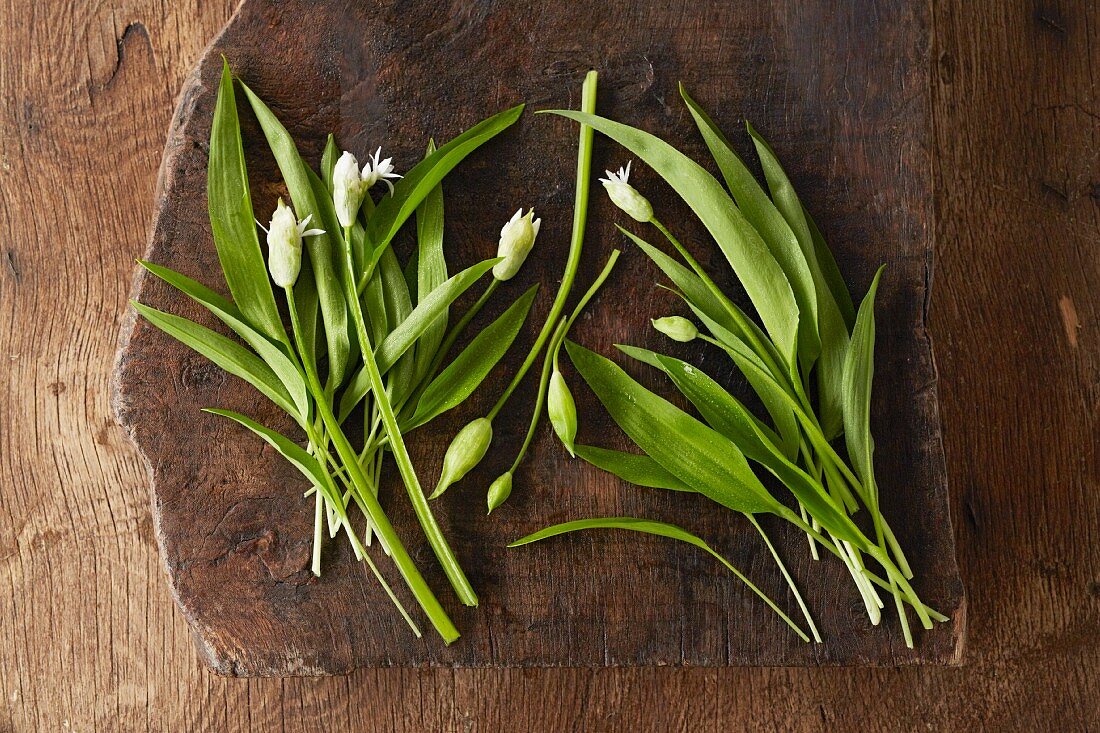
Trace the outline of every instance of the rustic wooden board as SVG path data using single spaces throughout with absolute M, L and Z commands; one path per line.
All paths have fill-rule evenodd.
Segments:
M 522 100 L 539 107 L 575 106 L 580 79 L 589 66 L 601 70 L 601 112 L 665 135 L 701 159 L 704 153 L 674 92 L 680 78 L 732 133 L 745 116 L 770 137 L 837 251 L 845 275 L 861 293 L 878 263 L 889 264 L 881 295 L 876 437 L 884 505 L 919 573 L 918 590 L 954 620 L 918 637 L 917 650 L 906 651 L 894 623 L 868 628 L 855 593 L 837 562 L 810 563 L 803 537 L 771 525 L 826 634 L 826 645 L 802 645 L 735 581 L 691 549 L 629 535 L 578 536 L 514 552 L 505 542 L 554 521 L 601 514 L 642 514 L 683 524 L 709 539 L 775 596 L 787 598 L 763 548 L 743 523 L 692 497 L 668 496 L 627 487 L 567 458 L 544 431 L 517 477 L 516 495 L 499 515 L 483 517 L 483 487 L 507 462 L 527 419 L 521 410 L 497 420 L 498 445 L 509 446 L 435 507 L 483 600 L 480 609 L 464 609 L 443 594 L 465 636 L 449 649 L 430 638 L 416 642 L 342 543 L 329 550 L 323 579 L 308 575 L 311 511 L 296 473 L 242 430 L 198 411 L 203 405 L 238 408 L 282 429 L 288 422 L 248 388 L 142 322 L 129 323 L 116 377 L 116 412 L 152 466 L 155 526 L 173 589 L 206 659 L 219 672 L 238 675 L 322 674 L 378 665 L 513 666 L 952 663 L 961 653 L 966 608 L 955 562 L 936 400 L 936 374 L 925 324 L 932 267 L 926 9 L 899 2 L 829 11 L 753 2 L 731 9 L 715 1 L 682 14 L 624 3 L 548 8 L 529 2 L 439 9 L 428 4 L 282 3 L 244 2 L 184 87 L 164 157 L 149 257 L 217 286 L 218 275 L 205 215 L 205 150 L 220 53 L 269 102 L 312 159 L 328 130 L 358 153 L 383 142 L 401 165 L 417 159 L 428 134 L 444 140 L 488 113 Z M 562 120 L 531 116 L 478 153 L 447 181 L 448 247 L 464 263 L 493 251 L 498 224 L 521 204 L 534 206 L 544 221 L 539 252 L 513 286 L 556 281 L 568 239 L 576 129 Z M 646 318 L 675 308 L 643 258 L 630 253 L 575 335 L 605 353 L 616 340 L 665 346 L 644 327 Z M 452 417 L 418 434 L 412 448 L 423 476 L 432 476 L 453 429 L 486 408 L 492 387 Z M 244 131 L 258 212 L 270 211 L 278 191 L 277 176 L 252 122 Z M 446 588 L 393 480 L 385 501 L 434 588 Z M 596 195 L 583 272 L 593 274 L 614 244 L 615 213 Z M 162 285 L 139 275 L 135 288 L 141 301 L 207 322 L 205 316 Z M 613 445 L 608 422 L 587 393 L 577 389 L 589 436 Z M 648 172 L 636 179 L 670 221 L 688 220 Z M 596 166 L 621 164 L 625 156 L 606 142 L 598 148 Z M 691 354 L 735 383 L 731 370 L 701 349 Z M 700 230 L 684 223 L 685 239 L 709 260 Z M 304 27 L 319 41 L 301 44 Z

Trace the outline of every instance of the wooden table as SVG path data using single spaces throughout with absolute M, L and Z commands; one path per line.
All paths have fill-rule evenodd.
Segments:
M 336 679 L 236 680 L 217 678 L 201 665 L 165 584 L 149 518 L 146 471 L 109 413 L 107 386 L 134 259 L 143 251 L 160 151 L 179 84 L 233 5 L 134 0 L 115 10 L 98 3 L 44 1 L 0 11 L 0 222 L 0 339 L 7 362 L 0 425 L 0 580 L 7 591 L 0 602 L 0 730 L 311 730 L 323 726 L 405 730 L 736 730 L 1089 729 L 1100 725 L 1100 458 L 1097 454 L 1100 372 L 1097 322 L 1100 298 L 1100 109 L 1095 108 L 1093 67 L 1100 66 L 1100 9 L 1088 2 L 1020 4 L 936 2 L 932 10 L 937 269 L 932 313 L 956 532 L 970 607 L 968 664 L 964 667 L 869 670 L 374 670 Z

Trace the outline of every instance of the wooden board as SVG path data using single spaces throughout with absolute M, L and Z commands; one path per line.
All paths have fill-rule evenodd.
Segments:
M 525 422 L 530 386 L 496 424 L 500 451 L 435 507 L 483 602 L 475 611 L 445 599 L 465 636 L 447 649 L 431 638 L 416 642 L 342 544 L 327 552 L 325 577 L 314 581 L 307 571 L 312 514 L 294 470 L 237 428 L 198 411 L 206 405 L 241 409 L 280 429 L 288 422 L 248 388 L 140 321 L 129 323 L 116 379 L 115 410 L 153 469 L 155 527 L 174 591 L 207 661 L 219 672 L 237 675 L 321 674 L 379 665 L 473 666 L 894 664 L 958 661 L 966 619 L 950 524 L 930 340 L 925 326 L 931 269 L 927 16 L 902 2 L 829 12 L 754 2 L 732 9 L 715 2 L 671 18 L 663 9 L 611 3 L 585 8 L 518 3 L 447 10 L 429 5 L 245 3 L 184 85 L 163 163 L 149 257 L 217 286 L 217 265 L 205 218 L 205 151 L 220 53 L 275 110 L 312 160 L 328 130 L 358 153 L 383 142 L 401 165 L 417 159 L 429 134 L 445 140 L 489 112 L 523 100 L 535 107 L 575 106 L 580 79 L 590 65 L 601 72 L 600 112 L 660 133 L 701 159 L 703 152 L 675 95 L 680 78 L 731 133 L 746 116 L 772 140 L 836 250 L 846 277 L 861 294 L 877 264 L 886 262 L 889 274 L 881 292 L 876 431 L 884 506 L 919 573 L 917 588 L 953 621 L 919 635 L 916 651 L 906 650 L 893 623 L 870 629 L 839 563 L 810 563 L 802 536 L 768 524 L 813 607 L 828 643 L 803 646 L 733 579 L 691 549 L 630 535 L 579 536 L 512 552 L 505 542 L 554 521 L 603 514 L 646 515 L 680 523 L 707 538 L 773 595 L 786 597 L 763 547 L 743 523 L 692 497 L 666 496 L 625 486 L 570 460 L 544 431 L 516 479 L 516 495 L 501 514 L 483 516 L 483 486 L 509 462 Z M 517 128 L 483 149 L 447 181 L 448 247 L 464 263 L 493 251 L 498 225 L 519 205 L 533 205 L 544 220 L 539 253 L 514 284 L 557 281 L 568 238 L 576 130 L 564 120 L 527 116 Z M 605 353 L 616 340 L 658 345 L 645 320 L 675 307 L 642 257 L 630 255 L 574 335 Z M 451 418 L 417 435 L 413 454 L 424 477 L 433 476 L 450 435 L 495 396 L 491 387 Z M 253 123 L 245 122 L 246 145 L 258 213 L 270 210 L 278 190 L 276 174 Z M 591 278 L 617 238 L 614 212 L 595 196 L 583 271 Z M 384 496 L 399 529 L 437 590 L 445 588 L 394 481 Z M 700 232 L 646 170 L 636 180 L 699 253 L 718 266 Z M 204 315 L 160 284 L 139 276 L 135 290 L 143 302 L 204 321 Z M 588 393 L 577 390 L 588 434 L 606 442 L 609 423 Z M 735 384 L 731 369 L 700 349 L 691 354 Z M 596 166 L 620 165 L 624 153 L 602 143 Z M 321 35 L 313 44 L 299 42 L 304 26 Z

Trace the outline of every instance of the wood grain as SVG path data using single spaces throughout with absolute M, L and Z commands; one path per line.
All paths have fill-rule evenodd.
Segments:
M 240 77 L 273 106 L 309 160 L 316 160 L 327 130 L 361 156 L 381 141 L 398 161 L 416 160 L 429 134 L 445 140 L 491 111 L 526 100 L 535 108 L 571 106 L 589 64 L 600 70 L 601 112 L 672 138 L 702 160 L 708 157 L 675 90 L 682 77 L 734 135 L 745 117 L 774 140 L 859 294 L 879 263 L 889 269 L 880 296 L 876 403 L 877 471 L 885 508 L 915 568 L 921 596 L 953 620 L 917 635 L 916 650 L 905 649 L 895 618 L 872 628 L 841 562 L 813 562 L 801 533 L 764 520 L 811 605 L 827 644 L 804 644 L 724 568 L 686 544 L 612 533 L 564 538 L 513 551 L 507 543 L 553 522 L 593 516 L 639 515 L 671 521 L 711 540 L 794 613 L 795 607 L 764 545 L 748 523 L 696 496 L 638 490 L 567 456 L 544 423 L 529 458 L 516 473 L 513 499 L 491 518 L 484 517 L 484 488 L 510 462 L 526 428 L 534 379 L 494 422 L 494 451 L 470 477 L 433 506 L 482 599 L 478 609 L 464 609 L 442 594 L 464 637 L 453 646 L 413 638 L 344 541 L 330 546 L 322 578 L 309 574 L 312 507 L 293 468 L 238 425 L 199 411 L 206 406 L 229 407 L 285 431 L 291 421 L 244 384 L 140 319 L 125 329 L 117 381 L 116 410 L 153 469 L 154 523 L 174 591 L 204 657 L 220 673 L 244 676 L 339 674 L 364 665 L 550 666 L 872 664 L 955 662 L 961 650 L 966 615 L 954 554 L 930 340 L 925 326 L 931 247 L 927 14 L 903 2 L 879 4 L 874 20 L 857 3 L 842 13 L 810 11 L 792 3 L 697 4 L 691 13 L 675 15 L 659 4 L 611 3 L 550 7 L 538 2 L 486 5 L 456 17 L 429 3 L 245 3 L 184 85 L 164 157 L 148 259 L 222 287 L 205 209 L 207 144 L 223 54 Z M 552 285 L 560 276 L 572 214 L 576 125 L 556 117 L 529 116 L 464 163 L 446 182 L 448 255 L 456 267 L 492 254 L 498 226 L 520 204 L 534 207 L 543 221 L 538 252 L 509 286 L 515 294 L 532 281 Z M 583 288 L 614 246 L 626 247 L 625 262 L 572 336 L 607 354 L 621 341 L 667 350 L 669 342 L 649 328 L 649 318 L 684 307 L 654 284 L 656 269 L 613 228 L 623 217 L 599 194 L 592 208 L 580 281 Z M 452 434 L 491 405 L 502 385 L 497 382 L 443 419 L 408 437 L 423 482 L 430 484 Z M 651 196 L 658 212 L 727 284 L 732 277 L 709 238 L 653 174 L 641 167 L 632 180 Z M 381 490 L 394 524 L 438 590 L 446 588 L 392 469 Z M 282 180 L 251 117 L 245 114 L 244 131 L 255 209 L 271 211 Z M 145 303 L 216 327 L 216 321 L 181 294 L 149 274 L 139 276 L 134 294 Z M 598 401 L 574 379 L 583 436 L 605 445 L 618 433 Z M 729 360 L 704 344 L 689 351 L 694 362 L 746 392 Z M 503 371 L 508 376 L 534 339 L 551 299 L 546 293 Z M 596 160 L 613 168 L 625 153 L 601 139 Z M 317 44 L 299 44 L 297 30 L 312 21 L 320 30 Z M 608 35 L 619 39 L 613 51 L 588 59 Z M 516 72 L 492 79 L 468 68 L 506 68 Z M 528 36 L 563 39 L 553 46 L 527 43 Z M 749 45 L 722 43 L 734 35 L 754 39 Z
M 24 9 L 8 3 L 0 11 L 0 91 L 0 216 L 6 236 L 0 254 L 0 353 L 7 359 L 0 410 L 0 574 L 0 730 L 143 730 L 306 731 L 323 726 L 405 730 L 992 730 L 1088 730 L 1100 727 L 1098 530 L 1100 471 L 1096 443 L 1100 374 L 1096 183 L 1100 178 L 1094 69 L 1100 64 L 1097 9 L 1091 2 L 995 3 L 936 2 L 932 27 L 937 270 L 930 325 L 936 339 L 947 458 L 960 559 L 969 592 L 968 662 L 963 668 L 843 669 L 366 670 L 333 680 L 231 680 L 212 675 L 196 657 L 186 624 L 168 593 L 149 518 L 148 479 L 139 459 L 111 418 L 106 391 L 133 260 L 144 251 L 156 173 L 175 94 L 210 38 L 228 19 L 232 4 L 136 0 L 118 5 L 47 0 Z M 1065 298 L 1077 316 L 1076 347 L 1066 335 Z

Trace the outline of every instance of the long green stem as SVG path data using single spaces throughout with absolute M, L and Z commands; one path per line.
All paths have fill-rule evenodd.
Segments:
M 614 267 L 621 252 L 616 248 L 611 254 L 606 264 L 596 279 L 582 297 L 568 318 L 562 319 L 554 331 L 544 357 L 544 361 L 540 376 L 539 386 L 532 414 L 524 441 L 509 471 L 514 473 L 525 456 L 532 441 L 539 422 L 548 389 L 549 379 L 552 369 L 557 369 L 560 348 L 569 329 L 591 299 L 607 279 Z
M 350 479 L 357 489 L 357 494 L 363 503 L 379 537 L 383 539 L 390 548 L 392 557 L 407 585 L 437 631 L 448 645 L 459 637 L 458 631 L 411 559 L 371 490 L 357 460 L 357 455 L 344 434 L 338 420 L 323 397 L 324 391 L 311 360 L 306 360 L 304 365 L 308 384 L 331 441 L 344 465 Z M 300 322 L 292 288 L 285 288 L 293 329 L 300 352 L 303 345 Z M 349 523 L 346 528 L 350 535 L 355 536 Z M 341 507 L 342 519 L 347 516 Z
M 346 294 L 357 331 L 362 359 L 376 404 L 381 414 L 383 424 L 390 438 L 390 448 L 418 519 L 444 571 L 461 601 L 468 606 L 476 606 L 478 602 L 477 596 L 431 512 L 404 442 L 376 360 L 363 316 L 361 304 L 349 277 L 346 283 Z M 344 253 L 349 272 L 354 272 L 353 254 L 350 239 L 350 231 L 345 231 Z M 356 455 L 353 468 L 361 473 Z M 377 503 L 377 499 L 372 495 L 370 499 Z M 341 456 L 342 460 L 350 460 Z
M 735 567 L 721 555 L 709 547 L 704 547 L 711 555 L 717 559 L 752 591 L 759 597 L 794 630 L 803 641 L 809 642 L 810 638 L 806 634 L 777 604 Z
M 490 421 L 498 414 L 538 357 L 542 348 L 556 327 L 569 295 L 578 269 L 582 251 L 589 199 L 591 162 L 594 132 L 592 128 L 582 124 L 580 130 L 573 226 L 569 251 L 563 277 L 549 313 L 535 342 L 520 368 L 487 416 Z M 597 72 L 589 71 L 582 86 L 581 112 L 595 113 L 597 83 Z
M 752 514 L 745 513 L 746 518 L 756 529 L 763 539 L 793 594 L 809 626 L 815 642 L 821 643 L 822 639 L 814 621 L 794 581 L 772 543 L 760 524 Z

